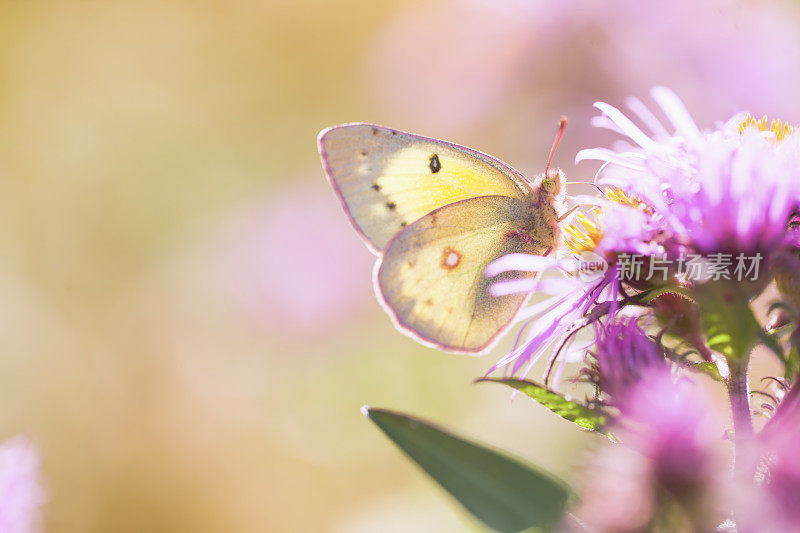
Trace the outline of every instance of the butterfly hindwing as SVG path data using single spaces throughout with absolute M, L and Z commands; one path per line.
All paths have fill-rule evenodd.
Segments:
M 422 342 L 449 351 L 475 353 L 486 350 L 511 321 L 526 298 L 518 294 L 495 297 L 489 293 L 489 286 L 500 279 L 513 279 L 532 274 L 512 272 L 490 280 L 483 275 L 488 263 L 507 253 L 516 252 L 544 255 L 554 248 L 555 242 L 554 213 L 548 213 L 526 201 L 506 196 L 483 196 L 460 201 L 431 212 L 408 226 L 390 242 L 376 272 L 376 286 L 385 305 L 399 328 Z
M 522 199 L 531 189 L 518 172 L 488 155 L 457 145 L 375 125 L 358 123 L 328 128 L 320 134 L 318 144 L 325 171 L 354 225 L 373 251 L 380 253 L 393 237 L 404 228 L 434 210 L 457 201 L 480 196 L 498 195 Z

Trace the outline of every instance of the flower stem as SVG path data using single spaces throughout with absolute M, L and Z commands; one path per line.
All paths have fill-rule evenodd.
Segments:
M 734 431 L 734 446 L 733 477 L 734 483 L 745 485 L 752 484 L 754 480 L 755 466 L 751 460 L 750 444 L 754 436 L 754 431 L 749 401 L 748 364 L 748 356 L 734 362 L 730 361 L 730 374 L 726 382 L 731 406 Z M 739 528 L 739 533 L 747 533 Z M 734 508 L 734 521 L 737 513 Z
M 732 411 L 734 430 L 734 435 L 737 451 L 737 463 L 739 462 L 738 457 L 739 453 L 740 443 L 746 443 L 754 436 L 754 432 L 750 409 L 748 376 L 747 372 L 748 362 L 746 358 L 744 360 L 738 361 L 730 367 L 730 374 L 727 380 L 727 385 Z

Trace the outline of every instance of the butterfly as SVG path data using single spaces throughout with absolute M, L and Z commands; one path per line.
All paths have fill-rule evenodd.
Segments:
M 536 273 L 508 272 L 490 280 L 484 274 L 485 266 L 501 256 L 516 252 L 545 256 L 555 252 L 560 239 L 559 220 L 564 216 L 565 174 L 559 169 L 550 169 L 550 161 L 567 122 L 563 118 L 544 172 L 531 181 L 506 164 L 486 154 L 455 144 L 368 123 L 351 123 L 327 128 L 318 135 L 318 148 L 325 173 L 352 224 L 371 251 L 378 256 L 374 271 L 374 286 L 379 300 L 399 330 L 425 345 L 451 352 L 476 354 L 488 351 L 512 322 L 527 297 L 519 294 L 493 296 L 488 289 L 497 281 L 534 277 Z

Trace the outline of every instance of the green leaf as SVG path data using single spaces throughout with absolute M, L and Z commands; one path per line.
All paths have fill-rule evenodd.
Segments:
M 489 378 L 482 378 L 476 382 L 491 382 L 504 384 L 520 391 L 563 418 L 585 429 L 602 432 L 606 422 L 606 417 L 603 412 L 567 398 L 532 381 L 513 379 Z
M 560 521 L 571 492 L 567 484 L 554 476 L 508 456 L 455 436 L 424 421 L 391 411 L 364 407 L 361 411 L 378 426 L 393 442 L 470 512 L 487 525 L 500 532 L 517 532 L 533 527 L 551 527 Z

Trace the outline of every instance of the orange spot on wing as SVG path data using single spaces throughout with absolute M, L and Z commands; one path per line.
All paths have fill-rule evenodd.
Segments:
M 455 268 L 460 264 L 462 256 L 459 252 L 448 246 L 444 248 L 440 265 L 447 270 L 451 270 Z

